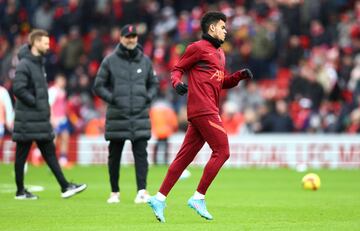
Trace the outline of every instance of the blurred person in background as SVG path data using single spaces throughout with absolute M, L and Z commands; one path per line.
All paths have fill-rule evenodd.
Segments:
M 33 17 L 34 25 L 36 28 L 43 29 L 48 31 L 51 30 L 54 19 L 54 11 L 51 4 L 52 3 L 48 0 L 44 0 L 46 1 L 42 1 L 42 2 L 40 5 L 36 10 Z
M 286 101 L 281 99 L 275 102 L 275 111 L 271 116 L 271 123 L 270 121 L 271 127 L 272 127 L 271 132 L 280 133 L 286 133 L 291 132 L 295 129 L 294 128 L 293 122 L 288 112 L 288 105 Z
M 325 93 L 324 89 L 320 83 L 318 82 L 314 68 L 310 61 L 305 61 L 300 63 L 299 70 L 294 70 L 294 75 L 290 83 L 289 88 L 289 99 L 292 101 L 299 101 L 304 98 L 308 99 L 311 104 L 311 110 L 315 112 L 319 110 L 320 106 L 323 101 L 325 97 Z
M 152 131 L 153 136 L 156 138 L 156 142 L 154 146 L 153 163 L 156 165 L 160 163 L 159 158 L 159 154 L 163 152 L 163 159 L 162 163 L 169 165 L 169 139 L 173 133 L 177 131 L 179 127 L 178 119 L 174 109 L 172 108 L 171 104 L 164 99 L 159 99 L 154 102 L 150 110 L 150 116 Z M 186 179 L 191 176 L 191 172 L 186 168 L 181 175 L 179 179 Z
M 108 169 L 110 177 L 111 193 L 107 203 L 120 203 L 119 175 L 121 156 L 126 139 L 131 140 L 135 164 L 137 188 L 138 192 L 134 201 L 136 203 L 146 203 L 149 195 L 146 190 L 148 169 L 147 150 L 147 143 L 151 136 L 151 126 L 149 116 L 149 111 L 152 100 L 157 96 L 158 81 L 154 73 L 151 61 L 143 52 L 141 48 L 138 44 L 138 35 L 135 26 L 127 24 L 121 30 L 120 44 L 118 44 L 114 51 L 103 60 L 97 74 L 94 85 L 94 93 L 108 104 L 106 116 L 105 139 L 110 141 L 109 146 Z
M 187 93 L 189 88 L 187 110 L 189 125 L 182 145 L 174 160 L 169 167 L 167 174 L 158 192 L 155 196 L 151 197 L 148 203 L 152 209 L 157 219 L 161 222 L 165 222 L 164 212 L 165 206 L 165 201 L 170 191 L 178 180 L 185 168 L 191 163 L 205 143 L 207 141 L 213 152 L 210 159 L 206 165 L 197 189 L 192 197 L 188 201 L 188 205 L 196 211 L 202 217 L 209 220 L 213 219 L 212 215 L 208 212 L 205 203 L 205 195 L 208 188 L 215 178 L 221 167 L 229 157 L 229 149 L 228 138 L 219 114 L 219 98 L 221 89 L 226 89 L 234 87 L 243 79 L 252 79 L 252 72 L 248 69 L 242 69 L 230 75 L 226 74 L 225 67 L 225 58 L 224 51 L 219 47 L 224 43 L 227 32 L 226 27 L 226 16 L 220 12 L 209 12 L 204 15 L 201 21 L 201 26 L 203 34 L 202 39 L 189 45 L 171 73 L 172 84 L 178 94 L 183 95 Z M 187 73 L 189 86 L 182 81 L 182 76 Z
M 295 67 L 299 65 L 299 61 L 300 61 L 304 54 L 304 49 L 301 47 L 300 40 L 299 36 L 295 35 L 291 35 L 288 42 L 287 48 L 283 54 L 280 54 L 284 56 L 283 57 L 282 61 L 285 67 Z
M 238 106 L 235 102 L 231 101 L 226 101 L 228 102 L 225 102 L 222 108 L 223 108 L 223 113 L 221 114 L 221 118 L 223 122 L 223 125 L 225 129 L 229 135 L 235 135 L 239 133 L 240 127 L 244 121 L 243 115 L 239 112 L 238 107 Z
M 68 38 L 65 43 L 61 51 L 60 57 L 60 61 L 64 69 L 66 75 L 67 74 L 71 74 L 76 68 L 80 63 L 80 57 L 83 55 L 84 51 L 84 43 L 80 36 L 80 32 L 78 27 L 73 26 L 70 31 L 69 34 Z
M 67 103 L 66 88 L 65 90 L 66 84 L 66 77 L 62 74 L 57 74 L 55 77 L 55 81 L 53 86 L 48 89 L 49 99 L 51 114 L 50 120 L 55 132 L 55 143 L 60 146 L 59 149 L 60 154 L 59 158 L 59 162 L 62 167 L 71 168 L 73 164 L 69 162 L 68 155 L 68 151 L 70 136 L 71 126 L 70 122 L 67 117 Z
M 360 110 L 358 107 L 351 112 L 349 120 L 350 120 L 348 125 L 346 129 L 346 132 L 350 134 L 353 134 L 360 133 Z
M 98 114 L 93 118 L 89 120 L 85 127 L 84 131 L 86 136 L 98 137 L 103 135 L 105 132 L 105 123 L 106 107 L 107 107 L 106 103 L 101 100 L 100 98 L 96 97 L 94 100 L 94 105 Z
M 355 64 L 353 68 L 350 73 L 350 78 L 348 84 L 348 89 L 356 94 L 360 94 L 360 54 L 357 54 L 354 58 L 354 64 Z
M 7 129 L 10 131 L 12 130 L 14 115 L 13 108 L 10 96 L 7 90 L 7 89 L 2 86 L 0 86 L 0 153 L 2 152 L 3 148 L 4 137 Z
M 258 109 L 257 108 L 264 103 L 264 99 L 262 95 L 261 94 L 258 84 L 254 81 L 250 81 L 243 84 L 239 84 L 239 86 L 233 88 L 228 91 L 227 99 L 232 102 L 236 102 L 239 111 L 244 112 L 245 108 L 250 107 L 254 109 Z
M 46 79 L 46 74 L 44 66 L 44 56 L 49 49 L 49 36 L 46 31 L 39 29 L 35 29 L 29 35 L 29 43 L 21 47 L 18 54 L 19 63 L 16 67 L 15 77 L 13 83 L 13 92 L 16 98 L 15 109 L 15 116 L 13 134 L 12 138 L 16 142 L 15 165 L 15 175 L 17 190 L 15 199 L 22 200 L 35 200 L 39 198 L 24 188 L 24 166 L 32 144 L 35 141 L 42 155 L 61 187 L 61 198 L 68 198 L 86 189 L 87 184 L 77 184 L 68 182 L 65 178 L 56 157 L 56 149 L 53 141 L 54 137 L 54 133 L 50 121 L 50 109 L 48 95 L 48 87 Z
M 244 121 L 241 125 L 239 132 L 241 134 L 253 134 L 259 131 L 261 128 L 259 121 L 259 116 L 257 112 L 254 108 L 248 107 L 246 108 L 245 108 L 243 113 Z
M 173 133 L 177 131 L 178 127 L 177 115 L 169 102 L 164 99 L 161 99 L 154 102 L 150 110 L 150 117 L 151 123 L 152 133 L 156 139 L 156 142 L 154 146 L 153 161 L 155 165 L 159 163 L 159 153 L 163 153 L 163 163 L 168 165 L 169 151 L 169 146 L 168 139 Z

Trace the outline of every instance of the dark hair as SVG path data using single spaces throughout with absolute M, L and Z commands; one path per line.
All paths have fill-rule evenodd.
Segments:
M 65 73 L 59 72 L 55 74 L 55 79 L 60 78 L 65 78 L 66 80 L 66 75 L 64 74 Z
M 220 12 L 208 12 L 202 17 L 201 24 L 201 28 L 203 33 L 207 33 L 209 29 L 210 25 L 216 23 L 221 20 L 225 22 L 226 22 L 226 18 L 225 14 L 224 14 Z
M 46 36 L 44 37 L 49 37 L 48 32 L 44 30 L 40 29 L 35 29 L 29 34 L 28 39 L 28 41 L 30 45 L 33 45 L 35 40 L 40 39 L 40 38 Z

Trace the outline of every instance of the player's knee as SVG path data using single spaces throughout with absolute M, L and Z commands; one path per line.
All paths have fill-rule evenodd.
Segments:
M 228 160 L 230 156 L 229 147 L 228 145 L 224 145 L 221 149 L 220 154 L 221 152 L 221 155 L 224 160 L 224 161 Z
M 230 155 L 230 153 L 229 152 L 225 152 L 223 156 L 223 157 L 225 161 L 229 159 Z

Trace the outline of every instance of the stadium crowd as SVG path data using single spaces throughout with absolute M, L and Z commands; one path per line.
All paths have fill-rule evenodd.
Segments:
M 104 115 L 106 105 L 92 94 L 93 82 L 102 59 L 111 52 L 119 40 L 121 26 L 130 23 L 136 24 L 140 43 L 145 54 L 151 57 L 155 71 L 160 83 L 159 101 L 169 104 L 176 113 L 179 121 L 179 130 L 186 130 L 186 97 L 178 96 L 172 88 L 170 78 L 170 71 L 183 52 L 187 44 L 201 37 L 200 20 L 203 13 L 212 10 L 221 10 L 228 18 L 227 25 L 228 37 L 223 47 L 227 57 L 227 66 L 230 73 L 244 67 L 252 70 L 255 80 L 246 82 L 231 90 L 224 91 L 221 104 L 223 123 L 229 134 L 233 135 L 251 133 L 280 132 L 335 133 L 360 133 L 360 1 L 350 0 L 234 0 L 214 1 L 194 0 L 190 1 L 120 0 L 0 0 L 0 83 L 11 93 L 12 80 L 17 62 L 17 53 L 20 46 L 25 43 L 28 34 L 32 28 L 41 28 L 50 32 L 51 50 L 47 56 L 46 70 L 50 87 L 54 83 L 55 77 L 61 73 L 66 79 L 66 115 L 71 125 L 71 132 L 77 134 L 98 135 L 104 133 Z

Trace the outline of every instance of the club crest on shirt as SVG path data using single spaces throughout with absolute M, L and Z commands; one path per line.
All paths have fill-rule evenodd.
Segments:
M 216 70 L 213 75 L 212 75 L 210 79 L 211 79 L 215 78 L 217 82 L 218 81 L 219 82 L 223 80 L 224 78 L 224 72 L 219 70 Z

